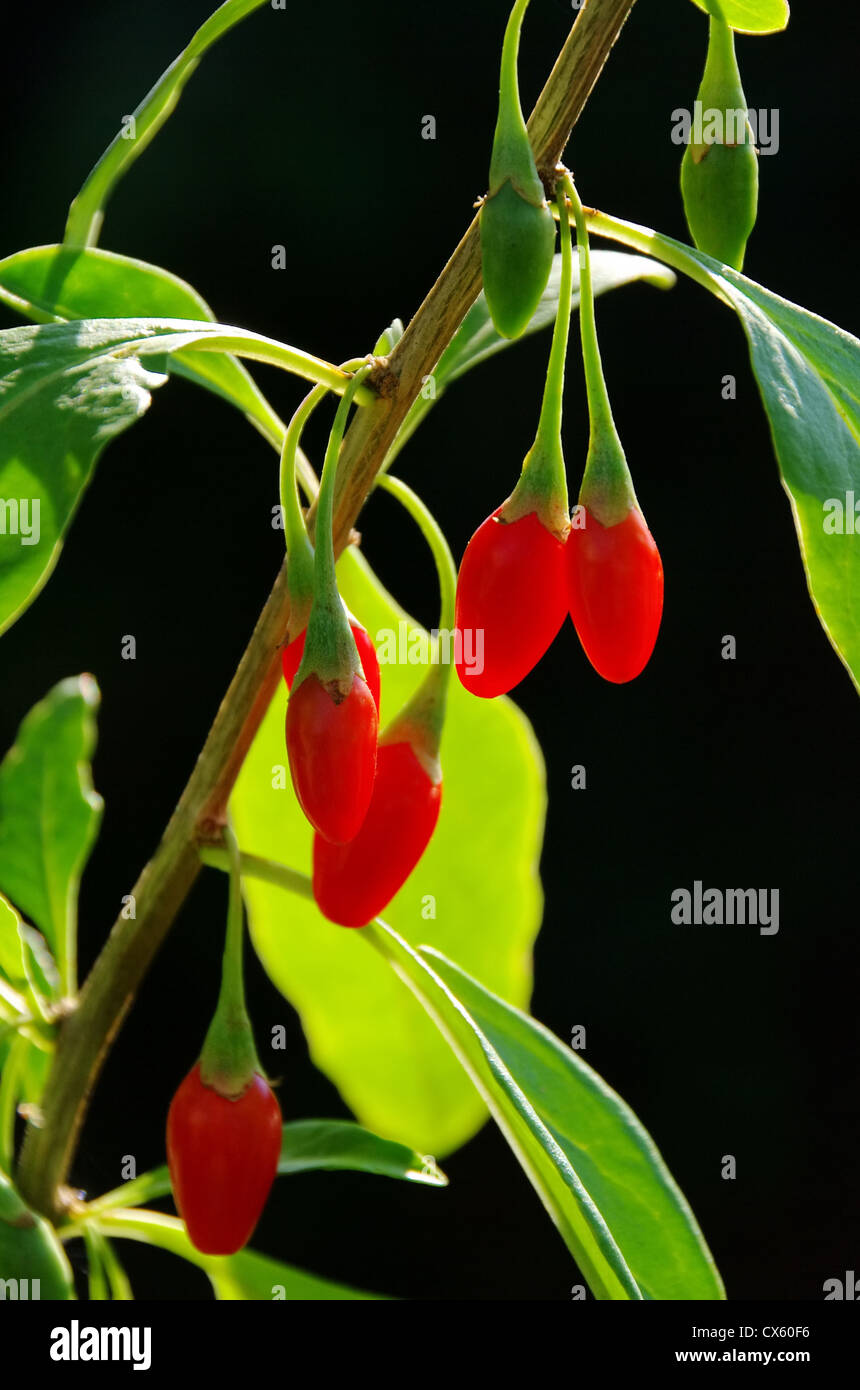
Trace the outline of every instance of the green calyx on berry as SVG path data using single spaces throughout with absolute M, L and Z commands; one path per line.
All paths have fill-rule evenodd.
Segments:
M 529 0 L 517 0 L 506 26 L 501 63 L 499 108 L 490 164 L 489 191 L 480 211 L 483 287 L 493 322 L 500 335 L 513 339 L 521 334 L 533 315 L 549 278 L 555 241 L 554 220 L 546 202 L 521 107 L 517 79 L 517 60 L 521 24 Z
M 589 444 L 578 502 L 606 528 L 622 522 L 631 509 L 638 506 L 631 475 L 614 420 L 604 377 L 596 330 L 589 241 L 583 208 L 573 181 L 568 174 L 563 182 L 574 212 L 580 271 L 580 324 L 583 358 L 590 422 Z
M 216 1009 L 205 1039 L 200 1058 L 200 1076 L 203 1084 L 227 1099 L 236 1100 L 246 1091 L 256 1073 L 262 1075 L 245 1003 L 242 960 L 243 940 L 243 917 L 238 845 L 231 827 L 225 826 L 224 837 L 230 859 L 230 881 L 226 937 L 223 955 L 221 985 Z
M 557 194 L 560 218 L 562 264 L 556 317 L 539 421 L 534 442 L 524 461 L 519 481 L 510 496 L 499 510 L 499 520 L 504 523 L 512 523 L 534 512 L 545 529 L 563 542 L 569 529 L 567 481 L 562 442 L 562 424 L 565 363 L 569 331 L 572 283 L 572 253 L 570 224 L 563 184 L 560 180 Z
M 701 112 L 700 129 L 694 127 L 681 164 L 681 189 L 688 226 L 697 248 L 740 271 L 743 264 L 746 244 L 756 220 L 758 193 L 758 162 L 735 52 L 733 30 L 722 20 L 711 15 L 706 66 L 697 97 L 696 111 Z
M 349 410 L 356 391 L 370 370 L 370 363 L 354 372 L 341 397 L 327 447 L 318 500 L 314 554 L 313 595 L 302 659 L 293 683 L 293 693 L 297 692 L 307 678 L 314 675 L 337 704 L 349 695 L 355 675 L 363 677 L 361 662 L 347 612 L 337 588 L 332 528 L 334 487 L 338 458 Z

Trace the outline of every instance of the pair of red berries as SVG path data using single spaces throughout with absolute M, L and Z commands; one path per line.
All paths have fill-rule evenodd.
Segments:
M 441 804 L 441 775 L 422 758 L 420 748 L 407 727 L 395 725 L 377 742 L 380 677 L 377 655 L 368 633 L 353 619 L 350 623 L 364 675 L 356 673 L 346 694 L 340 699 L 314 675 L 306 677 L 289 700 L 286 730 L 287 744 L 297 797 L 315 832 L 313 854 L 313 889 L 316 903 L 327 918 L 344 927 L 363 927 L 380 914 L 413 871 L 434 832 Z M 291 688 L 304 650 L 304 632 L 283 650 L 282 663 L 286 684 Z
M 465 663 L 462 652 L 480 650 L 478 643 L 456 643 L 458 675 L 466 689 L 487 698 L 508 692 L 534 668 L 558 633 L 568 610 L 588 659 L 600 675 L 614 683 L 628 682 L 642 671 L 653 651 L 662 615 L 663 571 L 659 553 L 640 510 L 633 505 L 622 522 L 604 527 L 592 513 L 580 507 L 565 541 L 545 527 L 535 511 L 512 522 L 504 521 L 504 504 L 479 527 L 468 544 L 457 581 L 456 630 L 483 632 L 483 665 Z

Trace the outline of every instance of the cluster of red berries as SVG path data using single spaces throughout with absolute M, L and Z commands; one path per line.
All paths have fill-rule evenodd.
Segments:
M 442 786 L 438 767 L 428 765 L 418 740 L 409 728 L 396 724 L 377 739 L 381 675 L 373 643 L 364 628 L 353 619 L 350 624 L 362 668 L 343 697 L 333 681 L 327 684 L 311 674 L 289 699 L 286 726 L 287 747 L 296 795 L 315 832 L 313 852 L 313 889 L 317 905 L 328 919 L 347 927 L 363 927 L 381 913 L 411 873 L 432 837 L 439 815 Z M 304 632 L 284 647 L 282 661 L 286 684 L 291 687 L 302 656 Z
M 598 673 L 610 682 L 625 683 L 640 674 L 653 652 L 661 619 L 663 600 L 663 570 L 658 550 L 640 510 L 634 505 L 620 523 L 606 527 L 581 504 L 564 539 L 548 529 L 534 512 L 513 521 L 506 521 L 502 505 L 481 525 L 470 540 L 461 565 L 457 593 L 457 630 L 483 631 L 483 664 L 480 670 L 463 662 L 464 641 L 457 642 L 458 672 L 465 687 L 481 697 L 493 697 L 510 691 L 534 668 L 556 636 L 569 612 L 587 657 Z

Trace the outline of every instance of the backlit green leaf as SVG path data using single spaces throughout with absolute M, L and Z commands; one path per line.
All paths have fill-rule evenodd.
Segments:
M 372 941 L 423 1003 L 478 1088 L 599 1300 L 710 1300 L 724 1298 L 721 1281 L 693 1215 L 650 1138 L 632 1111 L 579 1056 L 535 1021 L 498 998 L 446 958 L 430 948 L 412 949 L 382 923 L 367 930 Z
M 437 1186 L 445 1186 L 447 1181 L 430 1156 L 423 1156 L 395 1141 L 383 1139 L 358 1125 L 343 1121 L 307 1120 L 284 1125 L 282 1151 L 278 1166 L 278 1174 L 288 1174 L 316 1169 L 360 1171 Z
M 723 20 L 740 33 L 763 34 L 781 31 L 788 25 L 790 11 L 787 0 L 692 0 L 698 8 Z
M 14 745 L 0 764 L 0 887 L 19 911 L 40 929 L 61 972 L 53 993 L 75 990 L 77 899 L 80 877 L 98 830 L 104 803 L 92 787 L 90 763 L 96 737 L 95 714 L 100 696 L 94 679 L 86 675 L 61 681 L 24 719 Z M 40 963 L 41 989 L 50 983 L 46 974 L 47 960 Z
M 539 925 L 542 899 L 537 873 L 545 806 L 542 759 L 527 721 L 509 700 L 479 701 L 453 679 L 442 749 L 444 788 L 439 826 L 426 855 L 387 910 L 387 917 L 407 939 L 431 942 L 457 956 L 505 998 L 526 1005 L 531 989 L 531 948 Z M 464 1143 L 485 1120 L 485 1108 L 428 1018 L 356 932 L 327 923 L 313 903 L 248 878 L 244 885 L 253 942 L 271 978 L 300 1013 L 314 1063 L 333 1081 L 361 1123 L 377 1133 L 438 1157 Z M 312 835 L 291 789 L 284 742 L 285 694 L 282 687 L 274 698 L 240 774 L 230 805 L 242 849 L 310 871 Z M 339 563 L 339 579 L 344 600 L 379 643 L 387 630 L 402 660 L 382 665 L 382 724 L 390 721 L 420 680 L 424 668 L 408 663 L 408 635 L 413 625 L 375 579 L 365 561 L 350 548 Z
M 789 497 L 812 601 L 825 632 L 856 684 L 860 688 L 860 385 L 860 341 L 832 323 L 784 299 L 704 253 L 641 226 L 596 214 L 591 219 L 593 230 L 662 257 L 705 287 L 737 313 L 749 342 L 752 364 L 767 415 L 783 485 Z
M 138 317 L 214 321 L 215 315 L 202 297 L 188 283 L 160 267 L 98 248 L 72 248 L 58 244 L 27 249 L 0 261 L 0 300 L 37 323 L 111 317 L 124 318 Z M 280 449 L 284 428 L 243 365 L 233 355 L 194 352 L 178 352 L 167 360 L 167 369 L 215 392 L 242 411 L 270 442 Z

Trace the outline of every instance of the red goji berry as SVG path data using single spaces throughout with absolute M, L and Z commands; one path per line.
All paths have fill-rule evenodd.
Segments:
M 335 845 L 315 835 L 313 861 L 313 890 L 318 907 L 330 920 L 347 927 L 363 927 L 382 911 L 406 881 L 423 854 L 434 832 L 440 811 L 442 788 L 441 771 L 436 781 L 410 741 L 401 738 L 394 742 L 381 742 L 379 747 L 376 778 L 369 809 L 358 834 L 347 844 Z
M 501 506 L 479 527 L 468 544 L 459 571 L 456 601 L 456 665 L 461 684 L 478 696 L 491 697 L 506 693 L 524 679 L 545 653 L 559 631 L 567 612 L 564 541 L 542 524 L 535 511 L 512 522 L 503 521 Z
M 662 615 L 664 579 L 660 554 L 639 508 L 634 506 L 620 523 L 606 527 L 583 507 L 585 525 L 571 528 L 566 546 L 568 589 L 571 617 L 586 654 L 597 672 L 612 683 L 624 683 L 638 676 L 649 660 L 655 644 Z
M 343 695 L 343 686 L 333 682 L 324 683 L 314 674 L 306 676 L 290 695 L 286 719 L 286 743 L 293 783 L 301 807 L 315 830 L 336 844 L 350 840 L 358 833 L 369 806 L 373 788 L 377 751 L 378 715 L 374 697 L 366 681 L 356 672 Z
M 276 1174 L 282 1139 L 282 1117 L 278 1102 L 267 1081 L 257 1072 L 239 1098 L 233 1100 L 202 1083 L 199 1061 L 179 1086 L 171 1104 L 167 1122 L 167 1157 L 175 1200 L 193 1245 L 204 1254 L 231 1255 L 246 1245 L 258 1221 Z

